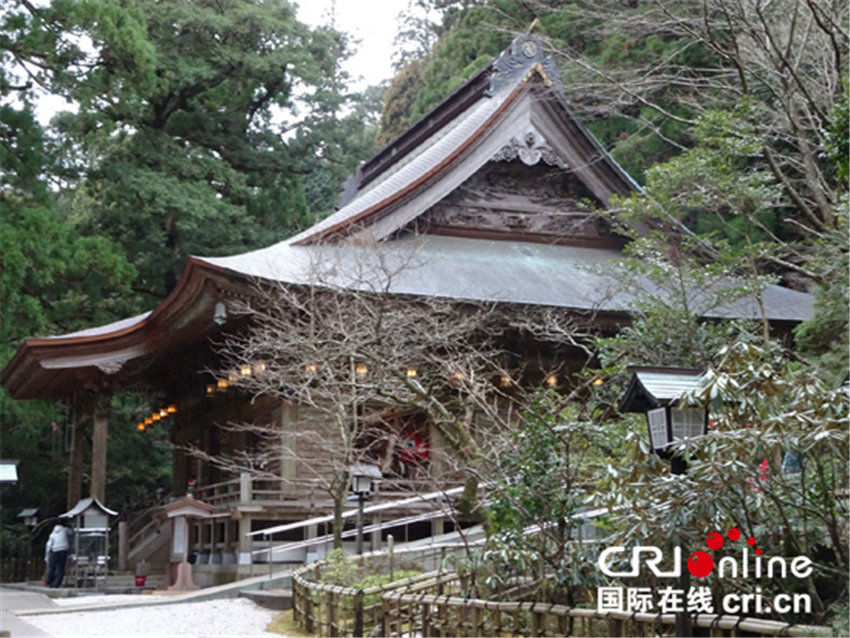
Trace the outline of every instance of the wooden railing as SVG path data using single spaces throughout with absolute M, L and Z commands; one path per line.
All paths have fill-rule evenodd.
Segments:
M 387 568 L 390 561 L 403 559 L 438 568 L 412 578 L 366 589 L 348 588 L 320 583 L 323 565 L 320 561 L 293 573 L 293 618 L 307 634 L 319 636 L 363 636 L 365 632 L 389 637 L 414 636 L 542 636 L 661 636 L 673 634 L 676 615 L 633 612 L 601 612 L 595 609 L 529 601 L 504 601 L 473 599 L 459 595 L 464 589 L 458 573 L 443 570 L 445 556 L 463 550 L 463 544 L 445 544 L 399 551 L 391 557 L 381 551 L 348 560 L 373 561 L 375 569 Z M 711 636 L 833 636 L 830 627 L 792 624 L 768 619 L 718 614 L 695 614 L 691 616 L 692 626 L 707 629 Z M 515 590 L 528 592 L 525 586 Z
M 137 528 L 134 532 L 132 526 L 130 526 L 128 545 L 131 548 L 136 546 L 148 536 L 150 535 L 162 525 L 162 520 L 153 516 L 148 515 L 148 517 Z M 113 529 L 117 530 L 117 526 Z
M 37 555 L 29 558 L 25 556 L 4 556 L 0 562 L 0 582 L 19 582 L 33 580 L 41 580 L 46 571 L 46 564 L 43 557 L 40 552 L 36 552 Z
M 381 597 L 384 593 L 395 590 L 415 592 L 423 582 L 430 588 L 442 578 L 452 579 L 454 575 L 446 575 L 439 572 L 429 572 L 383 585 L 366 588 L 353 588 L 321 583 L 306 578 L 304 574 L 296 572 L 292 578 L 293 606 L 293 616 L 306 633 L 317 636 L 352 636 L 359 637 L 372 632 L 373 628 L 381 626 L 383 605 Z
M 244 473 L 242 476 L 217 483 L 198 486 L 194 496 L 221 510 L 242 505 L 261 505 L 266 507 L 285 506 L 295 501 L 304 501 L 315 502 L 329 499 L 324 487 L 324 483 L 321 479 L 308 478 L 294 479 L 256 478 Z M 392 500 L 433 490 L 433 482 L 429 479 L 388 479 L 380 482 L 376 488 L 372 499 Z M 456 485 L 445 486 L 447 489 Z
M 215 507 L 221 507 L 239 503 L 240 499 L 240 477 L 199 487 L 196 496 L 201 500 Z

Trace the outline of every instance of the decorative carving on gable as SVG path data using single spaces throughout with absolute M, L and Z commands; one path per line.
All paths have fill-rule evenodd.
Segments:
M 554 212 L 542 215 L 522 211 L 491 209 L 476 209 L 446 206 L 435 209 L 429 221 L 436 227 L 489 231 L 510 234 L 522 234 L 543 235 L 551 237 L 586 241 L 597 238 L 604 229 L 601 220 L 581 211 Z
M 559 156 L 553 150 L 536 131 L 530 129 L 522 135 L 513 137 L 509 143 L 504 146 L 492 157 L 492 161 L 508 161 L 518 158 L 528 166 L 534 166 L 541 160 L 548 165 L 557 167 L 569 171 L 569 165 Z
M 493 73 L 490 78 L 490 86 L 486 94 L 492 96 L 504 86 L 525 75 L 534 65 L 539 65 L 546 79 L 558 90 L 563 90 L 559 72 L 551 56 L 545 55 L 542 41 L 533 35 L 522 35 L 515 39 L 508 50 L 504 51 L 493 65 Z
M 549 166 L 540 148 L 526 144 L 523 148 L 502 149 L 494 161 L 485 166 L 448 196 L 412 223 L 407 230 L 419 233 L 476 235 L 495 238 L 503 237 L 520 240 L 620 247 L 623 241 L 611 233 L 608 222 L 595 211 L 599 204 L 581 181 L 572 173 Z M 524 159 L 520 154 L 520 149 L 527 153 Z

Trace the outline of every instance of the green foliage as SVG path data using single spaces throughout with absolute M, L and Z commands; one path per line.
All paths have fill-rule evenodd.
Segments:
M 850 635 L 850 608 L 842 601 L 834 605 L 835 611 L 834 615 L 831 615 L 831 624 L 834 636 Z
M 731 249 L 779 240 L 778 234 L 787 238 L 788 232 L 781 227 L 780 220 L 784 212 L 776 207 L 781 192 L 771 172 L 754 160 L 765 142 L 754 119 L 753 109 L 748 99 L 742 101 L 731 111 L 710 111 L 697 120 L 693 133 L 696 145 L 674 157 L 647 170 L 645 192 L 633 195 L 625 204 L 628 222 L 640 217 L 644 222 L 671 217 L 711 242 L 726 241 Z
M 834 230 L 823 235 L 814 245 L 813 257 L 810 266 L 817 273 L 822 284 L 815 290 L 815 311 L 812 318 L 799 324 L 794 331 L 796 342 L 802 354 L 814 358 L 827 380 L 837 384 L 844 380 L 850 369 L 850 346 L 848 342 L 848 309 L 850 305 L 850 292 L 848 288 L 848 273 L 850 266 L 847 247 L 848 213 L 850 202 L 846 193 L 834 210 L 836 218 Z
M 412 60 L 399 69 L 387 89 L 380 117 L 380 131 L 377 138 L 377 143 L 382 146 L 387 144 L 404 131 L 412 122 L 410 114 L 417 96 L 423 88 L 422 71 L 424 60 Z
M 36 6 L 24 2 L 3 12 L 0 46 L 4 63 L 0 83 L 3 95 L 15 94 L 24 107 L 0 106 L 0 179 L 4 191 L 0 197 L 3 298 L 0 363 L 6 364 L 22 338 L 67 332 L 106 323 L 150 309 L 172 289 L 188 254 L 227 254 L 276 243 L 332 209 L 341 181 L 362 157 L 372 152 L 376 111 L 376 93 L 348 96 L 338 62 L 348 54 L 345 36 L 328 28 L 310 29 L 296 20 L 294 5 L 276 0 L 178 1 L 56 0 Z M 4 418 L 3 455 L 21 459 L 22 480 L 13 493 L 55 512 L 64 506 L 64 491 L 50 488 L 62 480 L 66 460 L 57 444 L 69 416 L 57 407 L 35 402 L 13 403 L 4 392 L 0 398 Z M 170 474 L 167 444 L 151 432 L 141 435 L 133 429 L 138 415 L 150 408 L 139 398 L 117 397 L 111 430 L 108 488 L 110 502 L 124 510 L 141 507 Z M 56 115 L 46 135 L 32 117 L 37 88 L 65 97 L 76 109 Z
M 357 590 L 379 587 L 420 575 L 421 571 L 417 569 L 396 569 L 391 577 L 386 561 L 354 556 L 346 556 L 341 548 L 336 548 L 321 558 L 319 582 Z M 337 602 L 333 612 L 336 616 L 338 622 L 353 623 L 355 614 L 355 598 L 351 596 L 342 596 Z M 367 608 L 380 604 L 381 592 L 363 596 L 362 605 Z M 313 593 L 315 608 L 321 608 L 324 598 L 323 594 Z
M 619 78 L 629 72 L 644 73 L 646 66 L 663 59 L 699 75 L 709 56 L 704 48 L 695 42 L 683 47 L 682 38 L 661 30 L 641 35 L 626 26 L 620 31 L 600 16 L 607 14 L 625 22 L 645 9 L 624 6 L 622 2 L 553 2 L 520 3 L 503 0 L 480 0 L 473 2 L 446 2 L 439 0 L 422 4 L 442 12 L 442 21 L 422 26 L 433 31 L 434 46 L 422 55 L 421 36 L 411 36 L 407 40 L 415 40 L 420 58 L 406 57 L 387 94 L 381 120 L 380 143 L 386 143 L 419 118 L 505 49 L 516 35 L 527 31 L 532 22 L 537 20 L 534 32 L 548 42 L 562 68 L 567 96 L 593 132 L 632 176 L 642 183 L 644 170 L 653 163 L 670 158 L 681 144 L 688 142 L 689 126 L 683 121 L 676 121 L 637 99 L 630 100 L 618 95 L 618 104 L 611 106 L 604 103 L 612 98 L 599 85 L 588 81 L 588 64 Z M 669 112 L 686 121 L 691 113 L 678 100 L 689 91 L 684 80 L 679 87 L 661 83 L 651 97 Z
M 385 143 L 394 138 L 499 54 L 513 39 L 512 31 L 525 28 L 535 16 L 523 5 L 505 0 L 494 0 L 494 2 L 474 2 L 452 7 L 440 2 L 444 10 L 442 23 L 435 25 L 441 35 L 426 58 L 409 60 L 393 80 L 387 93 L 381 118 L 380 141 Z
M 19 459 L 17 484 L 3 487 L 3 506 L 5 512 L 16 515 L 21 508 L 39 507 L 41 517 L 59 514 L 65 510 L 65 492 L 62 488 L 67 458 L 63 444 L 66 413 L 60 406 L 44 401 L 34 401 L 25 403 L 12 401 L 3 389 L 0 393 L 0 412 L 3 416 L 3 432 L 0 441 L 0 452 L 2 458 Z
M 707 533 L 739 526 L 745 536 L 753 535 L 769 555 L 792 557 L 801 554 L 810 557 L 816 566 L 812 578 L 802 582 L 795 579 L 762 579 L 757 582 L 767 592 L 807 590 L 813 595 L 813 618 L 782 617 L 789 621 L 822 622 L 832 601 L 846 600 L 848 576 L 847 513 L 840 505 L 848 461 L 848 396 L 845 390 L 825 384 L 816 372 L 792 364 L 777 347 L 737 343 L 720 350 L 718 365 L 709 371 L 703 388 L 691 400 L 709 408 L 713 427 L 707 436 L 680 444 L 677 449 L 688 461 L 687 474 L 673 477 L 665 469 L 666 463 L 649 451 L 645 433 L 635 431 L 623 452 L 623 461 L 609 468 L 610 478 L 598 493 L 598 501 L 612 508 L 618 529 L 616 544 L 655 544 L 668 547 L 679 543 L 691 549 L 701 547 Z M 803 472 L 787 473 L 781 464 L 787 451 L 802 457 Z M 718 593 L 736 585 L 728 579 L 716 580 L 712 575 L 709 585 Z
M 6 365 L 22 338 L 67 332 L 117 319 L 127 311 L 126 296 L 135 271 L 114 244 L 102 236 L 82 236 L 62 216 L 54 194 L 47 186 L 45 175 L 49 170 L 49 160 L 42 131 L 28 110 L 19 110 L 0 105 L 0 134 L 5 142 L 0 148 L 0 223 L 4 231 L 0 234 L 0 292 L 3 302 L 0 312 L 0 365 Z M 64 508 L 64 490 L 56 490 L 66 463 L 63 440 L 66 415 L 61 407 L 44 402 L 14 402 L 3 389 L 0 393 L 0 411 L 3 415 L 3 435 L 0 441 L 0 457 L 19 459 L 19 483 L 6 489 L 3 500 L 6 507 L 40 507 L 43 514 L 56 513 Z
M 120 252 L 104 237 L 80 237 L 53 209 L 46 207 L 7 207 L 0 204 L 4 229 L 0 242 L 3 258 L 2 293 L 6 302 L 2 312 L 2 342 L 7 347 L 14 346 L 19 338 L 103 323 L 116 318 L 115 311 L 122 311 L 125 301 L 118 296 L 126 293 L 134 271 Z
M 157 489 L 162 489 L 168 494 L 171 490 L 171 472 L 172 446 L 168 427 L 161 422 L 150 427 L 143 432 L 137 431 L 136 424 L 150 414 L 154 409 L 148 397 L 132 394 L 121 394 L 113 397 L 110 410 L 109 447 L 106 482 L 106 490 L 109 506 L 121 512 L 137 512 L 152 506 Z
M 723 318 L 730 307 L 737 307 L 750 296 L 757 298 L 766 280 L 761 277 L 734 276 L 734 264 L 724 261 L 707 263 L 693 256 L 694 240 L 682 240 L 682 250 L 670 245 L 669 239 L 660 232 L 653 232 L 631 243 L 627 249 L 628 258 L 614 269 L 613 275 L 636 300 L 632 313 L 632 321 L 614 336 L 599 338 L 596 343 L 602 365 L 616 370 L 625 365 L 645 365 L 703 367 L 710 363 L 721 346 L 733 339 L 751 339 L 756 332 L 754 322 L 737 321 L 733 322 L 705 321 L 705 317 Z
M 373 566 L 369 561 L 361 563 L 356 557 L 347 556 L 340 547 L 325 554 L 322 558 L 322 568 L 319 582 L 356 589 L 364 589 L 381 586 L 389 583 L 406 579 L 420 574 L 420 570 L 410 569 L 397 569 L 391 578 L 388 570 L 385 570 L 377 564 Z
M 420 575 L 421 571 L 407 569 L 409 570 L 396 570 L 392 576 L 388 573 L 372 574 L 366 575 L 360 580 L 351 585 L 354 589 L 366 589 L 374 587 L 379 587 L 391 583 L 404 580 L 410 578 Z
M 531 579 L 535 584 L 536 593 L 554 600 L 565 598 L 569 605 L 584 599 L 586 589 L 595 583 L 595 551 L 582 545 L 582 511 L 587 508 L 584 483 L 592 474 L 592 468 L 605 453 L 599 447 L 595 424 L 578 418 L 578 410 L 564 408 L 557 393 L 550 392 L 540 395 L 524 414 L 520 426 L 509 433 L 511 442 L 503 447 L 494 469 L 495 483 L 489 487 L 489 535 L 485 546 L 456 564 L 472 595 L 485 598 L 511 589 L 517 577 Z M 532 525 L 538 531 L 528 533 Z
M 141 275 L 134 288 L 148 296 L 139 300 L 140 308 L 164 296 L 173 286 L 187 254 L 229 254 L 271 243 L 296 230 L 308 218 L 306 202 L 296 178 L 297 165 L 309 154 L 309 148 L 297 151 L 282 140 L 282 128 L 272 124 L 276 109 L 294 109 L 294 84 L 319 87 L 334 62 L 324 51 L 331 35 L 310 31 L 295 20 L 293 7 L 287 4 L 235 0 L 224 3 L 139 3 L 147 42 L 156 53 L 155 83 L 136 85 L 133 95 L 125 95 L 126 80 L 122 66 L 106 66 L 106 79 L 87 75 L 82 86 L 99 96 L 80 116 L 64 118 L 61 133 L 91 149 L 96 159 L 87 169 L 88 175 L 75 196 L 76 217 L 84 228 L 99 230 L 119 239 Z M 120 96 L 118 108 L 110 103 Z M 284 126 L 293 125 L 291 114 Z M 114 86 L 123 87 L 116 96 Z
M 510 433 L 513 444 L 502 452 L 499 461 L 499 474 L 501 478 L 490 507 L 492 532 L 496 534 L 523 528 L 529 521 L 549 517 L 556 519 L 569 517 L 580 504 L 575 494 L 570 492 L 563 483 L 575 478 L 577 468 L 570 465 L 580 463 L 585 450 L 576 448 L 573 438 L 575 426 L 562 423 L 559 417 L 566 419 L 568 415 L 557 415 L 554 398 L 543 395 L 524 415 L 522 427 Z M 577 457 L 567 456 L 570 451 Z
M 348 561 L 342 548 L 338 548 L 326 553 L 322 558 L 322 565 L 321 582 L 328 584 L 342 585 L 353 582 L 356 574 L 360 568 L 352 561 Z
M 104 235 L 121 245 L 140 275 L 134 284 L 133 310 L 145 311 L 172 289 L 188 254 L 228 254 L 268 245 L 286 237 L 332 209 L 339 185 L 358 160 L 371 151 L 375 97 L 348 96 L 338 64 L 348 53 L 345 36 L 328 28 L 310 29 L 296 20 L 294 4 L 273 0 L 240 0 L 160 3 L 149 0 L 129 4 L 107 0 L 56 0 L 44 9 L 27 6 L 6 16 L 3 46 L 11 63 L 4 77 L 8 87 L 27 78 L 24 69 L 38 68 L 36 80 L 41 85 L 77 104 L 80 111 L 55 118 L 56 151 L 70 208 L 68 216 L 85 234 Z M 78 46 L 80 39 L 91 39 L 91 47 Z
M 833 119 L 826 145 L 826 150 L 830 159 L 834 163 L 837 180 L 846 188 L 850 174 L 850 86 L 846 81 L 833 113 Z
M 320 149 L 311 170 L 300 179 L 306 202 L 313 217 L 322 217 L 334 211 L 337 205 L 342 184 L 346 178 L 354 173 L 358 164 L 375 154 L 380 149 L 376 140 L 378 122 L 385 86 L 368 87 L 363 93 L 348 96 L 343 110 L 332 120 L 318 123 L 298 138 L 300 143 L 307 145 L 313 144 Z
M 154 69 L 156 53 L 145 35 L 144 18 L 136 5 L 109 0 L 57 0 L 46 6 L 34 7 L 23 2 L 16 9 L 4 12 L 0 46 L 5 52 L 3 61 L 28 62 L 31 66 L 25 70 L 12 64 L 4 64 L 0 89 L 5 93 L 11 89 L 22 90 L 23 80 L 29 79 L 25 91 L 31 91 L 37 84 L 59 93 L 73 91 L 74 99 L 91 104 L 104 98 L 101 93 L 118 90 L 123 100 L 132 97 L 137 88 L 151 86 L 155 81 Z M 93 45 L 102 51 L 101 64 L 93 64 L 89 48 L 79 36 L 84 33 L 89 36 Z M 129 81 L 118 85 L 111 76 L 118 68 Z

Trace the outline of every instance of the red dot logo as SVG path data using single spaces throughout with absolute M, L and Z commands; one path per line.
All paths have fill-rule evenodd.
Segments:
M 756 541 L 755 537 L 749 536 L 746 541 L 748 545 L 752 546 L 755 545 Z
M 733 527 L 728 530 L 727 535 L 730 540 L 735 541 L 739 539 L 741 534 L 740 530 L 737 528 Z
M 703 578 L 712 572 L 714 565 L 713 558 L 707 552 L 701 551 L 696 551 L 689 556 L 687 562 L 687 567 L 690 574 L 697 578 Z
M 762 553 L 762 549 L 760 548 L 756 548 L 755 550 L 755 554 L 757 555 L 761 555 Z
M 723 536 L 717 532 L 712 532 L 706 539 L 706 543 L 709 548 L 713 550 L 717 550 L 721 548 L 724 542 Z

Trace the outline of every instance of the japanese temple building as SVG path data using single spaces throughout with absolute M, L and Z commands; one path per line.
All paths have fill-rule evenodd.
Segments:
M 237 439 L 221 440 L 213 423 L 242 416 L 279 423 L 282 430 L 298 427 L 285 400 L 273 399 L 250 401 L 233 393 L 211 397 L 205 392 L 213 342 L 233 321 L 219 310 L 231 295 L 245 294 L 257 279 L 305 284 L 308 269 L 316 260 L 333 259 L 339 264 L 338 283 L 355 280 L 344 269 L 376 255 L 390 256 L 416 250 L 417 261 L 394 278 L 388 293 L 557 308 L 615 327 L 627 323 L 634 299 L 601 270 L 620 259 L 626 240 L 612 231 L 608 223 L 585 205 L 589 201 L 604 209 L 612 196 L 626 196 L 639 188 L 573 115 L 553 62 L 535 37 L 523 34 L 496 59 L 360 167 L 345 184 L 338 211 L 301 233 L 264 249 L 226 257 L 190 257 L 175 288 L 156 308 L 142 315 L 69 334 L 26 339 L 0 376 L 0 381 L 14 399 L 56 399 L 73 406 L 74 428 L 92 427 L 90 496 L 109 505 L 105 479 L 109 428 L 136 427 L 109 419 L 110 394 L 139 388 L 163 399 L 175 443 L 195 442 L 210 449 L 245 444 Z M 296 521 L 327 510 L 319 495 L 286 500 L 266 498 L 269 492 L 244 477 L 225 477 L 178 451 L 174 455 L 173 493 L 184 495 L 189 478 L 197 477 L 203 501 L 215 508 L 196 539 L 203 552 L 221 555 L 218 564 L 238 563 L 245 550 L 245 533 L 276 521 Z M 772 328 L 782 333 L 813 314 L 812 295 L 770 284 L 761 297 Z M 744 298 L 703 313 L 706 319 L 760 318 L 757 300 Z M 68 493 L 69 507 L 81 499 L 82 436 L 73 436 Z

